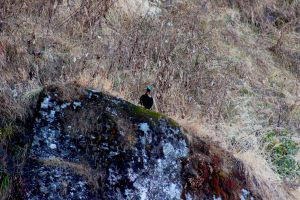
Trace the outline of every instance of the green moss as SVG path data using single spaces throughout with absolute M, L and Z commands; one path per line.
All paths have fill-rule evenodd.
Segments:
M 165 118 L 165 116 L 159 113 L 149 110 L 139 106 L 136 106 L 134 110 L 134 114 L 146 116 L 151 117 L 158 120 L 158 119 Z
M 153 122 L 158 122 L 158 120 L 162 119 L 166 119 L 169 123 L 171 126 L 175 127 L 179 127 L 178 123 L 175 121 L 169 118 L 163 114 L 150 110 L 144 108 L 139 106 L 135 106 L 134 110 L 134 114 L 138 116 L 138 117 L 145 118 L 151 118 Z
M 177 123 L 173 120 L 169 118 L 163 114 L 147 109 L 144 108 L 140 106 L 133 105 L 129 103 L 125 102 L 123 102 L 120 106 L 122 109 L 128 115 L 137 117 L 139 119 L 144 120 L 148 122 L 154 126 L 158 125 L 160 119 L 164 119 L 167 120 L 170 125 L 174 127 L 179 127 L 178 123 Z
M 137 106 L 130 103 L 126 101 L 122 100 L 121 100 L 117 103 L 113 103 L 113 105 L 111 105 L 117 109 L 117 110 L 122 111 L 123 114 L 128 116 L 131 117 L 129 118 L 134 117 L 138 119 L 146 121 L 152 125 L 155 126 L 159 124 L 159 120 L 162 119 L 166 120 L 172 127 L 178 128 L 179 126 L 179 124 L 165 115 L 145 108 L 141 106 Z M 108 101 L 104 103 L 106 103 L 110 104 L 114 98 L 113 96 L 110 100 L 109 98 Z
M 179 125 L 175 120 L 171 119 L 169 119 L 169 122 L 171 126 L 175 127 L 179 127 Z

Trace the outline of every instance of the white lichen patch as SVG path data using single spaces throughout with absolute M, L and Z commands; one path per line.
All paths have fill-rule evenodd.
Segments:
M 41 109 L 47 109 L 49 105 L 50 99 L 50 98 L 48 95 L 45 99 L 44 97 L 44 100 L 41 104 Z
M 61 129 L 62 125 L 57 118 L 61 114 L 63 109 L 72 104 L 67 103 L 60 105 L 48 96 L 46 96 L 41 104 L 40 114 L 39 118 L 35 120 L 33 141 L 30 148 L 29 158 L 34 158 L 44 162 L 56 160 L 57 161 L 65 160 L 79 162 L 79 157 L 74 154 L 74 145 L 70 139 L 70 135 L 64 135 Z M 26 196 L 28 200 L 45 199 L 43 198 L 52 199 L 89 199 L 88 195 L 87 182 L 82 178 L 69 169 L 63 169 L 53 166 L 44 166 L 40 163 L 38 164 L 31 164 L 26 173 L 30 180 Z M 67 191 L 63 194 L 57 191 L 63 188 Z M 81 106 L 81 103 L 75 103 L 76 106 Z
M 139 125 L 139 129 L 145 133 L 146 135 L 150 129 L 148 124 L 146 123 L 142 123 L 140 124 Z

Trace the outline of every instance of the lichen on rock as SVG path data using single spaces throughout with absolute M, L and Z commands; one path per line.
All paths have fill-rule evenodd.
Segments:
M 136 112 L 139 108 L 123 100 L 89 90 L 83 99 L 70 102 L 64 101 L 63 99 L 57 100 L 56 90 L 47 91 L 33 130 L 34 135 L 29 154 L 29 158 L 25 165 L 24 177 L 27 187 L 26 199 L 132 199 L 179 199 L 183 188 L 182 183 L 180 158 L 188 156 L 188 148 L 185 140 L 179 128 L 171 125 L 169 119 L 163 116 L 145 114 L 142 118 L 140 113 Z

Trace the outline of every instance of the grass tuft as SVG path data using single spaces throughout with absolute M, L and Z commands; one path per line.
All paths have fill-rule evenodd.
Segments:
M 2 128 L 0 128 L 0 142 L 6 140 L 6 139 L 10 139 L 12 137 L 13 133 L 13 126 L 14 125 L 10 124 Z
M 10 178 L 8 174 L 3 172 L 0 172 L 0 196 L 4 196 L 7 195 L 8 191 L 10 187 L 11 182 Z

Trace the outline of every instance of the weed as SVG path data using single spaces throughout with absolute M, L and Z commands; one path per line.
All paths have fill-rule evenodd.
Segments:
M 297 143 L 292 140 L 288 135 L 287 131 L 286 130 L 279 133 L 279 134 L 274 131 L 269 132 L 264 138 L 264 142 L 267 144 L 266 147 L 266 151 L 269 152 L 271 162 L 275 165 L 276 169 L 276 170 L 282 177 L 286 177 L 291 179 L 300 178 L 300 164 L 299 162 L 295 160 L 295 156 L 298 152 L 299 151 L 299 147 Z
M 0 142 L 5 140 L 11 138 L 13 134 L 13 125 L 11 124 L 8 125 L 2 128 L 0 128 Z
M 10 182 L 11 182 L 10 178 L 8 174 L 3 172 L 0 172 L 0 193 L 1 197 L 2 195 L 4 196 L 7 192 L 10 186 Z
M 254 94 L 246 88 L 244 87 L 240 89 L 239 92 L 242 96 L 253 96 Z

